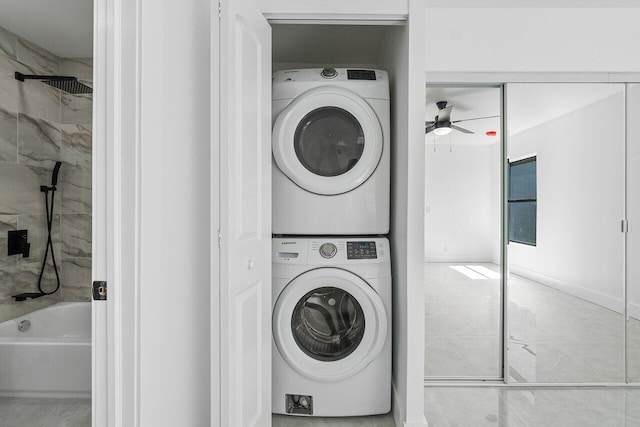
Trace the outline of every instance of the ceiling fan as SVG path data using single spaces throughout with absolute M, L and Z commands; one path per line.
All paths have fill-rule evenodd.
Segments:
M 461 132 L 469 134 L 474 134 L 474 132 L 464 128 L 454 125 L 456 123 L 473 120 L 500 117 L 498 116 L 491 116 L 451 121 L 450 117 L 453 106 L 447 106 L 447 101 L 435 102 L 439 110 L 438 115 L 436 116 L 434 121 L 425 121 L 425 133 L 427 134 L 433 132 L 437 135 L 445 135 L 450 133 L 454 129 Z

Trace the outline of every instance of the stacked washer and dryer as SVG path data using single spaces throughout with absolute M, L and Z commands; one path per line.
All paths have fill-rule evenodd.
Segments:
M 273 77 L 273 132 L 272 136 L 273 166 L 273 313 L 273 395 L 272 409 L 274 413 L 307 416 L 354 416 L 388 413 L 391 406 L 391 309 L 392 290 L 389 241 L 383 236 L 389 232 L 390 190 L 390 110 L 388 77 L 385 71 L 339 68 L 277 71 Z

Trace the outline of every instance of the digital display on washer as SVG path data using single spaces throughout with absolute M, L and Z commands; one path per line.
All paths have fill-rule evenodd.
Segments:
M 372 70 L 354 70 L 348 69 L 347 71 L 347 75 L 349 80 L 376 80 L 375 72 Z
M 351 242 L 347 241 L 347 259 L 377 259 L 376 243 L 372 241 L 373 242 Z

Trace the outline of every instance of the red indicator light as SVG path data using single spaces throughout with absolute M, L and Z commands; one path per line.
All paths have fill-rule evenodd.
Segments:
M 495 131 L 487 131 L 486 134 L 488 136 L 496 136 L 497 134 L 497 132 Z

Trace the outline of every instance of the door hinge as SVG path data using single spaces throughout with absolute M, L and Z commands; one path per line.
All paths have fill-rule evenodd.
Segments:
M 218 1 L 218 14 L 219 18 L 221 18 L 222 12 L 222 10 L 221 1 Z
M 94 281 L 92 286 L 92 290 L 93 300 L 96 301 L 106 301 L 107 299 L 107 282 L 105 281 Z
M 621 232 L 624 233 L 629 233 L 629 224 L 628 220 L 621 220 Z
M 221 245 L 221 233 L 222 232 L 218 231 L 218 246 L 220 249 Z

